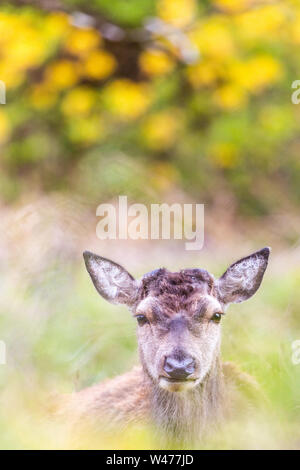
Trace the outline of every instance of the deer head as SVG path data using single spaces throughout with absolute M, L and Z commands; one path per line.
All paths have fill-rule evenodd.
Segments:
M 137 331 L 140 356 L 144 371 L 153 383 L 170 392 L 177 392 L 193 388 L 202 382 L 209 373 L 219 355 L 222 319 L 229 304 L 247 300 L 258 290 L 268 263 L 270 248 L 265 248 L 232 264 L 220 278 L 216 279 L 204 269 L 185 269 L 175 273 L 170 272 L 165 269 L 159 269 L 146 274 L 140 280 L 136 280 L 122 267 L 114 262 L 89 252 L 83 253 L 87 269 L 96 288 L 100 295 L 110 302 L 117 304 L 126 304 L 132 312 L 138 323 Z

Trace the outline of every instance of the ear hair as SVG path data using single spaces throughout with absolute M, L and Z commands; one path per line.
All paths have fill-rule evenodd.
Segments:
M 266 268 L 267 268 L 270 251 L 270 247 L 265 247 L 265 248 L 239 260 L 230 266 L 217 282 L 216 286 L 219 299 L 225 304 L 233 302 L 241 302 L 247 300 L 256 293 L 262 281 Z
M 130 306 L 135 302 L 138 290 L 138 282 L 120 265 L 108 259 L 99 256 L 88 251 L 84 251 L 83 255 L 87 270 L 95 287 L 101 296 L 110 302 L 116 304 L 121 303 Z

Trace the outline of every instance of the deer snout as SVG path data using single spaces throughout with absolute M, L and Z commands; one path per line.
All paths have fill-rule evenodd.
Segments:
M 175 356 L 171 355 L 166 357 L 164 362 L 163 369 L 169 378 L 180 381 L 186 380 L 189 376 L 195 372 L 195 365 L 196 367 L 195 361 L 193 357 L 184 355 L 185 356 Z

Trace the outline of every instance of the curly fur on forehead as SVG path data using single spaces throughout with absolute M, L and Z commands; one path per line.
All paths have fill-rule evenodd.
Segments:
M 173 273 L 163 268 L 144 274 L 141 283 L 140 292 L 141 300 L 150 295 L 157 297 L 162 296 L 173 296 L 185 301 L 197 292 L 203 294 L 210 294 L 213 288 L 214 280 L 213 276 L 203 269 L 187 269 Z

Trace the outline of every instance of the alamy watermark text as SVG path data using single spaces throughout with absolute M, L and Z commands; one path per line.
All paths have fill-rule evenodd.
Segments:
M 150 204 L 149 207 L 143 204 L 134 204 L 128 205 L 127 196 L 119 196 L 118 206 L 107 203 L 99 205 L 96 211 L 96 215 L 102 218 L 97 224 L 96 233 L 98 238 L 102 240 L 107 239 L 131 239 L 135 240 L 142 239 L 148 239 L 155 240 L 159 239 L 168 240 L 172 238 L 178 240 L 186 240 L 185 247 L 186 250 L 198 250 L 202 249 L 204 242 L 204 204 L 184 204 L 174 203 L 170 205 L 165 203 L 159 204 Z

